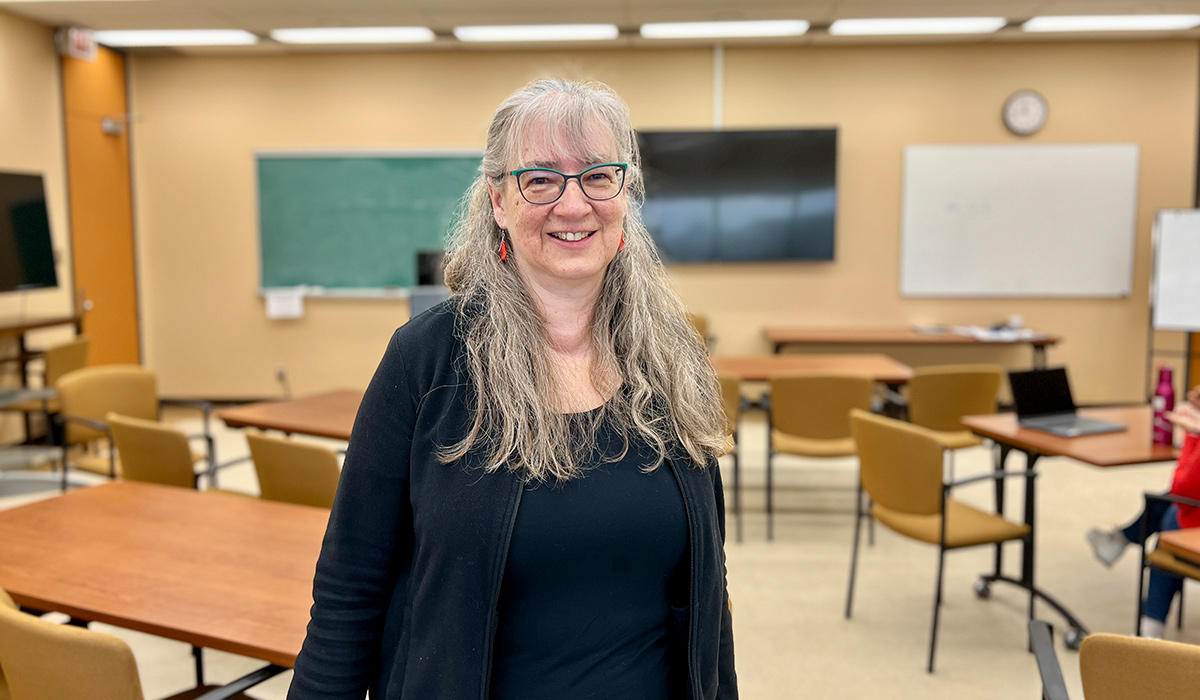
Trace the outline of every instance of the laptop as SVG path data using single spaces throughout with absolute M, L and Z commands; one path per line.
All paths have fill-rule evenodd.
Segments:
M 1077 416 L 1065 368 L 1060 368 L 1023 371 L 1009 371 L 1008 377 L 1019 424 L 1023 427 L 1040 430 L 1064 437 L 1074 437 L 1126 430 L 1124 425 Z

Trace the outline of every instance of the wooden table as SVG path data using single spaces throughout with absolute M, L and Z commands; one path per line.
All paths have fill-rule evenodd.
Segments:
M 1200 563 L 1200 528 L 1187 528 L 1185 529 L 1161 532 L 1158 538 L 1158 547 L 1173 554 L 1184 561 L 1191 563 Z
M 302 644 L 309 618 L 314 571 L 329 510 L 226 494 L 127 481 L 86 488 L 0 512 L 0 585 L 20 604 L 37 609 L 59 611 L 83 620 L 97 621 L 206 647 L 256 658 L 291 668 Z
M 1127 425 L 1124 431 L 1068 438 L 1020 426 L 1014 413 L 967 416 L 961 419 L 962 424 L 978 435 L 991 439 L 997 444 L 996 469 L 1004 472 L 1008 454 L 1015 451 L 1025 454 L 1027 469 L 1032 471 L 1040 456 L 1064 456 L 1098 467 L 1112 467 L 1174 460 L 1178 456 L 1175 447 L 1152 444 L 1152 408 L 1148 405 L 1080 409 L 1078 414 L 1091 418 Z M 1002 549 L 996 547 L 993 573 L 981 576 L 977 590 L 985 592 L 992 582 L 1000 581 L 1017 585 L 1030 591 L 1057 610 L 1072 626 L 1066 635 L 1067 645 L 1076 650 L 1088 631 L 1062 604 L 1033 584 L 1034 550 L 1031 542 L 1022 545 L 1022 562 L 1020 578 L 1013 578 L 1002 574 Z M 1035 479 L 1027 478 L 1025 482 L 1024 505 L 1024 522 L 1032 527 L 1035 519 Z M 1004 512 L 1004 485 L 997 480 L 995 497 L 997 512 Z
M 1046 364 L 1045 347 L 1058 343 L 1062 338 L 1046 334 L 1040 334 L 1017 340 L 981 340 L 972 336 L 949 332 L 918 332 L 911 328 L 849 328 L 839 329 L 773 326 L 764 328 L 764 333 L 778 354 L 787 345 L 924 345 L 985 346 L 1029 344 L 1034 354 L 1033 367 L 1044 368 Z
M 338 390 L 303 398 L 278 401 L 259 402 L 217 411 L 216 416 L 231 427 L 249 427 L 344 440 L 349 440 L 355 417 L 363 396 L 363 391 L 347 390 Z
M 790 372 L 819 372 L 864 375 L 882 383 L 897 385 L 905 383 L 913 377 L 912 368 L 885 355 L 879 354 L 852 354 L 807 355 L 716 356 L 710 360 L 718 372 L 725 372 L 738 375 L 743 381 L 765 381 L 775 374 Z

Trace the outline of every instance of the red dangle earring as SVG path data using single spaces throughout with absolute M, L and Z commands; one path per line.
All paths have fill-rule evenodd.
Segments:
M 624 231 L 622 230 L 619 243 L 618 250 L 623 250 L 625 247 L 625 240 Z
M 500 255 L 500 259 L 503 263 L 507 258 L 507 249 L 506 242 L 502 241 L 499 251 Z

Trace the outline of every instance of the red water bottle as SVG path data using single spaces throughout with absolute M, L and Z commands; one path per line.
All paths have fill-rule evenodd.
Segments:
M 1152 399 L 1153 411 L 1153 440 L 1154 444 L 1169 445 L 1173 444 L 1173 425 L 1165 418 L 1165 413 L 1173 410 L 1175 398 L 1172 379 L 1172 368 L 1165 366 L 1160 366 L 1159 373 L 1159 380 Z

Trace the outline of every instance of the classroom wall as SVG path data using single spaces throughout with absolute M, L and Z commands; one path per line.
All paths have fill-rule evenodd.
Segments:
M 44 174 L 46 184 L 50 219 L 55 248 L 59 256 L 57 271 L 60 286 L 55 289 L 0 294 L 0 321 L 26 317 L 66 315 L 72 310 L 70 253 L 67 223 L 61 91 L 52 29 L 0 11 L 0 169 Z M 21 439 L 24 433 L 18 416 L 0 413 L 0 442 Z M 69 337 L 71 330 L 55 330 L 29 334 L 30 347 L 39 347 L 56 342 L 64 331 Z M 0 365 L 0 385 L 20 384 L 12 365 Z M 8 357 L 17 347 L 11 339 L 0 339 L 0 357 Z
M 767 352 L 762 325 L 901 326 L 919 322 L 987 324 L 1021 313 L 1028 325 L 1066 338 L 1049 359 L 1069 365 L 1081 401 L 1129 401 L 1143 398 L 1147 357 L 1150 226 L 1156 208 L 1191 206 L 1196 154 L 1198 45 L 1193 41 L 975 44 L 725 49 L 722 111 L 726 128 L 836 126 L 841 129 L 836 262 L 676 266 L 670 271 L 689 307 L 709 316 L 718 354 Z M 365 385 L 392 329 L 408 318 L 406 301 L 310 299 L 302 321 L 269 321 L 258 296 L 254 156 L 255 149 L 311 149 L 481 147 L 487 120 L 502 97 L 531 78 L 549 75 L 595 78 L 611 84 L 629 103 L 637 128 L 649 129 L 711 128 L 715 52 L 707 49 L 591 50 L 564 52 L 471 52 L 237 57 L 134 56 L 131 62 L 136 216 L 146 361 L 159 372 L 164 395 L 249 396 L 275 395 L 274 369 L 285 364 L 296 393 Z M 916 143 L 1060 143 L 1135 142 L 1141 147 L 1134 294 L 1127 299 L 903 299 L 898 292 L 903 148 Z M 999 116 L 1004 99 L 1019 87 L 1039 89 L 1050 102 L 1049 124 L 1029 140 L 1005 132 Z M 1028 366 L 1029 349 L 887 350 L 915 365 L 966 359 Z

